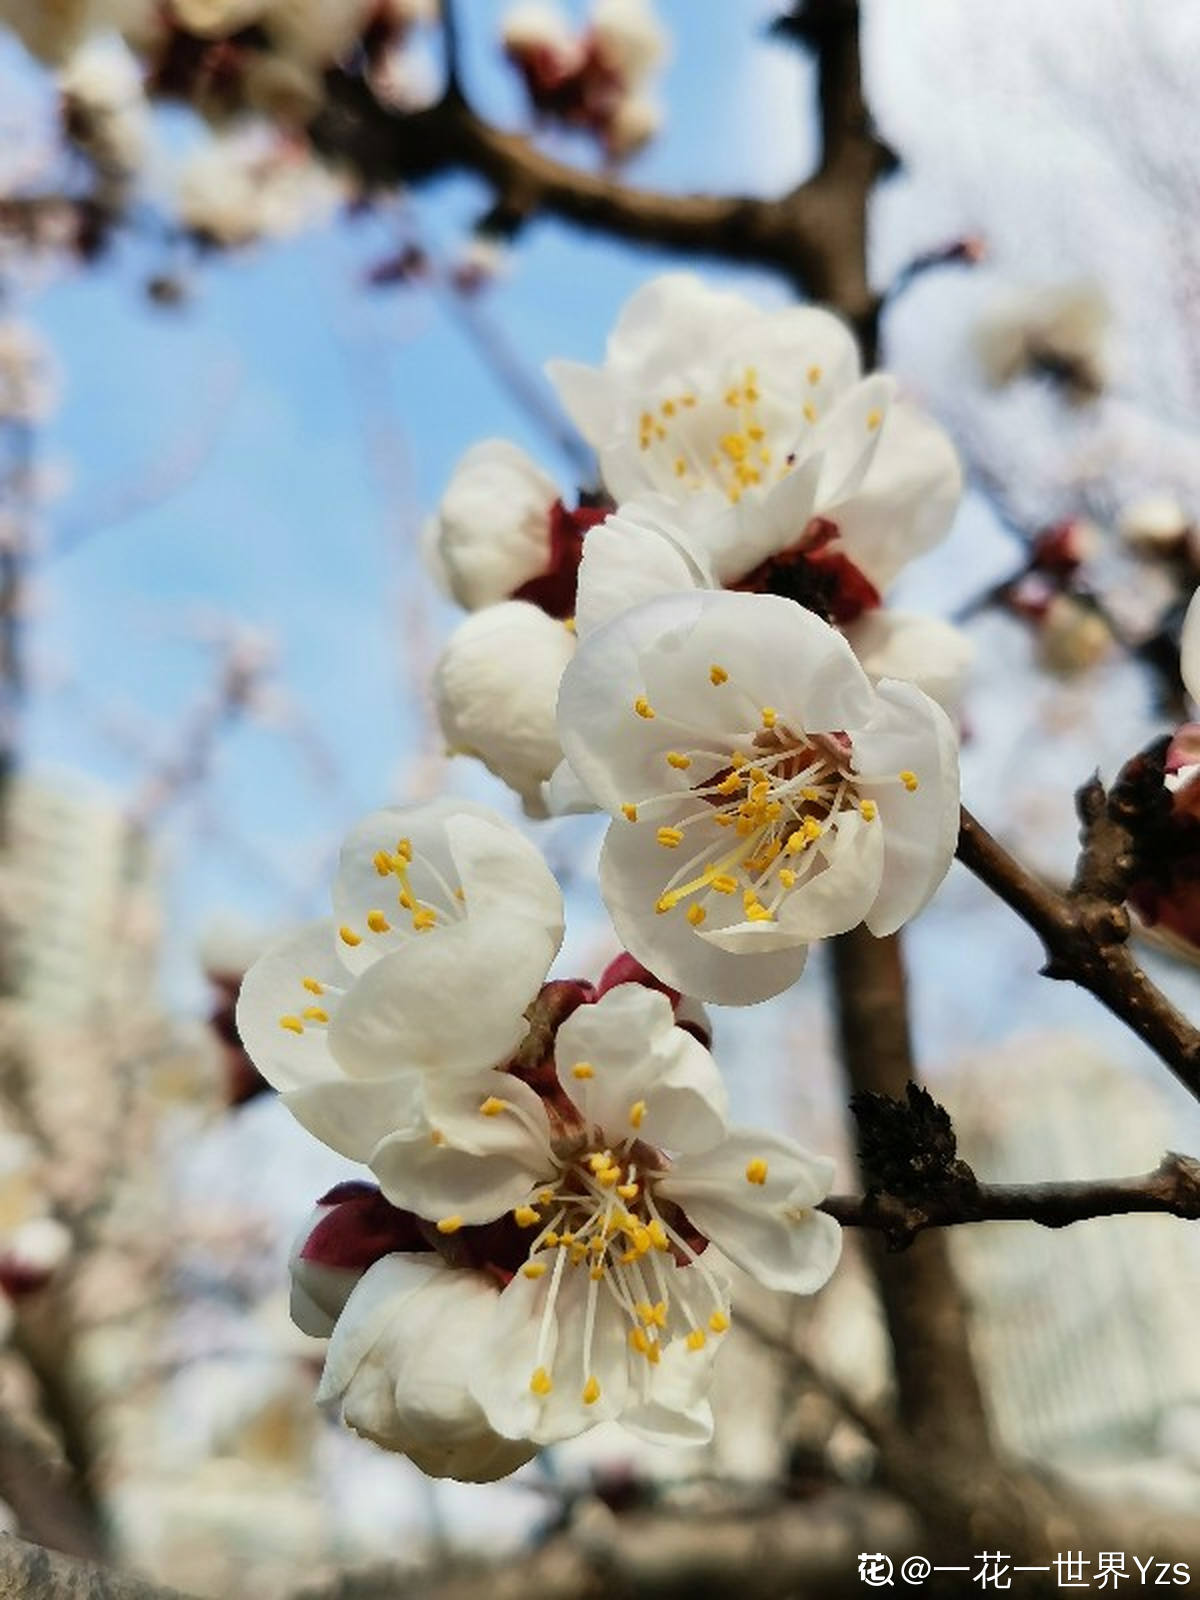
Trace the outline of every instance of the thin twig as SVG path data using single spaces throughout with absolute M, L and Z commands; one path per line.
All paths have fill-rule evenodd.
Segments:
M 829 1196 L 819 1208 L 836 1218 L 842 1226 L 881 1231 L 893 1249 L 903 1248 L 924 1229 L 991 1221 L 1029 1221 L 1053 1229 L 1093 1218 L 1136 1213 L 1163 1213 L 1190 1220 L 1200 1220 L 1200 1162 L 1190 1156 L 1168 1153 L 1156 1169 L 1141 1175 L 1110 1180 L 998 1184 L 977 1183 L 933 1192 L 914 1200 L 887 1193 Z
M 1130 917 L 1123 904 L 1131 839 L 1105 807 L 1105 793 L 1095 781 L 1079 793 L 1085 843 L 1073 886 L 1063 895 L 1030 873 L 963 807 L 957 853 L 959 860 L 1038 933 L 1047 954 L 1044 976 L 1072 981 L 1087 990 L 1134 1031 L 1161 1058 L 1195 1098 L 1200 1099 L 1200 1033 L 1149 978 L 1129 950 Z

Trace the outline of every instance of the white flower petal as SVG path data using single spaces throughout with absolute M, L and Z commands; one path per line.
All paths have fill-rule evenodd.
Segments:
M 712 1366 L 720 1347 L 718 1340 L 708 1339 L 700 1350 L 690 1349 L 684 1338 L 676 1338 L 666 1346 L 659 1362 L 651 1371 L 648 1397 L 621 1417 L 622 1423 L 629 1431 L 651 1443 L 667 1445 L 701 1445 L 710 1441 L 713 1431 L 713 1414 L 708 1396 L 712 1381 Z
M 839 398 L 812 434 L 808 449 L 823 456 L 818 498 L 822 514 L 835 515 L 832 510 L 858 491 L 867 476 L 880 445 L 886 415 L 893 401 L 897 386 L 895 378 L 876 372 L 856 385 Z
M 315 1005 L 332 1017 L 351 978 L 338 956 L 335 925 L 331 919 L 321 919 L 273 943 L 248 971 L 241 986 L 236 1015 L 238 1031 L 259 1072 L 277 1089 L 287 1091 L 338 1076 L 338 1069 L 330 1051 L 327 1026 L 303 1019 L 303 1011 Z M 305 977 L 319 986 L 317 993 L 303 985 Z
M 892 401 L 878 430 L 878 442 L 860 482 L 854 485 L 852 477 L 822 501 L 821 513 L 837 523 L 845 552 L 879 590 L 886 588 L 907 563 L 937 544 L 948 532 L 960 503 L 963 481 L 958 455 L 946 434 L 931 420 L 902 401 Z
M 1180 649 L 1180 669 L 1185 687 L 1193 702 L 1200 702 L 1200 602 L 1200 589 L 1189 603 L 1183 625 Z
M 675 1026 L 672 1005 L 665 995 L 635 982 L 616 986 L 595 1003 L 579 1007 L 560 1027 L 555 1044 L 558 1078 L 568 1096 L 613 1144 L 629 1137 L 635 1126 L 642 1138 L 655 1146 L 698 1151 L 714 1144 L 724 1135 L 728 1100 L 721 1076 L 709 1052 L 690 1034 Z M 581 1078 L 574 1069 L 586 1065 L 589 1074 Z
M 587 534 L 579 572 L 576 618 L 578 634 L 581 639 L 631 607 L 664 594 L 714 586 L 707 573 L 680 543 L 679 521 L 671 504 L 659 496 L 646 495 L 629 502 Z
M 466 1083 L 441 1081 L 431 1086 L 425 1114 L 413 1125 L 384 1138 L 370 1156 L 370 1165 L 388 1201 L 433 1222 L 456 1216 L 466 1225 L 490 1222 L 526 1200 L 532 1190 L 553 1176 L 548 1124 L 542 1101 L 527 1085 L 508 1074 L 485 1073 Z
M 891 678 L 911 682 L 941 705 L 952 716 L 958 711 L 975 652 L 972 642 L 960 629 L 940 619 L 879 608 L 868 612 L 843 630 L 866 673 L 873 679 Z
M 280 1098 L 297 1121 L 319 1140 L 350 1160 L 365 1162 L 381 1138 L 397 1129 L 410 1125 L 421 1109 L 422 1081 L 416 1072 L 396 1072 L 386 1077 L 350 1079 L 341 1076 L 282 1093 Z
M 702 1154 L 681 1156 L 660 1185 L 661 1192 L 682 1206 L 692 1223 L 721 1250 L 766 1287 L 791 1293 L 812 1293 L 826 1282 L 836 1266 L 841 1246 L 841 1230 L 832 1218 L 811 1209 L 830 1192 L 834 1164 L 825 1158 L 815 1156 L 788 1138 L 767 1132 L 735 1131 L 718 1147 Z
M 913 685 L 888 680 L 878 685 L 879 714 L 854 736 L 854 760 L 861 774 L 860 789 L 876 801 L 885 844 L 884 870 L 879 895 L 865 921 L 871 932 L 881 937 L 894 931 L 924 907 L 946 876 L 955 852 L 960 820 L 960 789 L 957 736 L 944 710 Z M 894 779 L 903 770 L 916 776 L 919 787 L 912 793 Z
M 458 461 L 435 518 L 436 557 L 432 563 L 435 573 L 444 572 L 452 596 L 465 608 L 472 611 L 507 600 L 517 589 L 546 570 L 550 556 L 550 511 L 560 495 L 556 484 L 524 451 L 504 439 L 487 439 L 476 444 Z

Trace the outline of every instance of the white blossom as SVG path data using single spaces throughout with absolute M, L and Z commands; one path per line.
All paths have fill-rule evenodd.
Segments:
M 449 639 L 434 669 L 433 696 L 441 730 L 451 752 L 475 756 L 521 797 L 529 815 L 545 815 L 541 789 L 561 759 L 554 713 L 562 672 L 575 653 L 575 638 L 568 628 L 533 605 L 514 601 L 488 606 L 465 619 Z
M 537 1453 L 535 1443 L 505 1438 L 492 1430 L 469 1385 L 481 1362 L 480 1338 L 495 1310 L 499 1290 L 480 1273 L 453 1268 L 433 1254 L 389 1254 L 369 1269 L 352 1292 L 333 1332 L 317 1399 L 322 1402 L 339 1401 L 346 1425 L 385 1448 L 408 1455 L 428 1476 L 488 1483 L 511 1473 Z
M 59 394 L 59 376 L 52 352 L 29 323 L 10 317 L 0 320 L 0 424 L 11 422 L 28 423 L 43 421 L 54 409 Z
M 1061 377 L 1080 398 L 1102 390 L 1108 377 L 1106 341 L 1112 313 L 1101 287 L 1089 280 L 1015 291 L 1002 299 L 980 320 L 975 337 L 976 349 L 988 381 L 999 387 L 1030 371 L 1044 368 Z
M 637 94 L 620 97 L 605 130 L 605 144 L 611 156 L 618 160 L 626 159 L 641 149 L 661 132 L 665 119 L 662 106 L 649 96 Z
M 557 719 L 564 754 L 582 788 L 613 817 L 601 857 L 600 884 L 607 908 L 625 946 L 664 982 L 705 999 L 741 1005 L 778 993 L 800 975 L 810 942 L 864 923 L 877 936 L 892 932 L 924 906 L 950 867 L 958 824 L 958 768 L 955 736 L 944 711 L 912 685 L 886 679 L 873 688 L 843 637 L 811 613 L 777 596 L 702 592 L 664 597 L 630 609 L 583 640 L 561 683 Z
M 102 174 L 118 184 L 127 181 L 144 163 L 148 147 L 148 117 L 140 68 L 126 45 L 116 38 L 91 38 L 73 54 L 59 78 L 73 138 L 86 151 Z
M 649 0 L 594 0 L 589 19 L 591 36 L 611 70 L 629 87 L 638 85 L 661 63 L 667 53 L 667 35 Z
M 473 446 L 458 462 L 436 512 L 424 534 L 427 562 L 456 601 L 468 611 L 509 599 L 520 587 L 545 572 L 551 557 L 551 512 L 560 495 L 557 485 L 524 451 L 502 439 L 488 439 Z
M 293 143 L 282 139 L 270 128 L 251 122 L 214 136 L 182 163 L 176 178 L 177 206 L 182 222 L 194 232 L 224 247 L 244 246 L 260 238 L 283 237 L 321 220 L 333 210 L 343 192 L 337 179 Z
M 506 11 L 501 22 L 501 41 L 506 51 L 516 56 L 543 51 L 568 61 L 578 53 L 578 44 L 569 20 L 560 7 L 545 0 L 521 0 Z
M 1160 494 L 1143 497 L 1124 508 L 1119 519 L 1119 533 L 1123 540 L 1136 549 L 1151 553 L 1160 550 L 1169 551 L 1181 544 L 1192 525 L 1191 519 L 1172 495 Z
M 860 379 L 858 350 L 846 325 L 830 313 L 806 306 L 765 311 L 733 292 L 713 289 L 691 274 L 671 273 L 643 285 L 627 302 L 608 341 L 605 363 L 599 369 L 559 360 L 547 368 L 567 409 L 599 455 L 604 482 L 619 505 L 651 490 L 677 502 L 702 493 L 728 503 L 725 518 L 710 517 L 705 552 L 721 584 L 741 582 L 766 559 L 796 556 L 819 540 L 824 556 L 845 556 L 877 591 L 886 587 L 905 564 L 941 540 L 951 524 L 961 492 L 961 472 L 953 447 L 938 426 L 896 396 L 895 380 L 883 375 Z
M 829 1190 L 833 1165 L 780 1135 L 728 1129 L 723 1081 L 708 1051 L 674 1021 L 670 1000 L 657 990 L 626 982 L 573 1012 L 557 1029 L 553 1110 L 512 1072 L 489 1072 L 449 1088 L 442 1079 L 424 1097 L 425 1115 L 379 1144 L 371 1164 L 389 1200 L 433 1222 L 440 1237 L 471 1247 L 471 1227 L 508 1218 L 508 1234 L 492 1229 L 483 1238 L 507 1241 L 509 1281 L 480 1327 L 469 1386 L 493 1430 L 513 1440 L 550 1444 L 612 1417 L 649 1439 L 699 1443 L 710 1437 L 712 1421 L 707 1399 L 711 1361 L 730 1317 L 727 1285 L 704 1251 L 708 1241 L 773 1290 L 809 1293 L 824 1284 L 839 1258 L 840 1231 L 832 1219 L 813 1209 Z
M 539 853 L 517 831 L 481 806 L 446 800 L 412 808 L 390 808 L 373 813 L 353 828 L 343 847 L 333 891 L 334 915 L 277 942 L 256 962 L 244 980 L 237 1010 L 238 1030 L 255 1065 L 304 1126 L 342 1155 L 366 1161 L 380 1136 L 409 1117 L 419 1069 L 430 1066 L 448 1079 L 477 1072 L 508 1056 L 526 1032 L 524 1011 L 539 989 L 562 937 L 562 895 Z
M 1112 652 L 1114 640 L 1107 622 L 1092 606 L 1070 594 L 1056 594 L 1038 620 L 1037 640 L 1039 660 L 1049 670 L 1067 678 L 1093 668 Z

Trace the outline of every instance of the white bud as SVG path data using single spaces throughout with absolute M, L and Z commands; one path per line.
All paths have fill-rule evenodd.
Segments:
M 1059 594 L 1053 598 L 1040 622 L 1038 635 L 1039 655 L 1042 664 L 1051 671 L 1062 676 L 1074 676 L 1099 664 L 1111 651 L 1113 643 L 1112 635 L 1105 621 L 1092 609 L 1071 596 Z
M 447 744 L 456 753 L 474 755 L 521 796 L 529 815 L 544 815 L 541 787 L 562 759 L 554 720 L 559 681 L 574 653 L 575 639 L 567 627 L 526 602 L 506 602 L 472 614 L 454 632 L 435 668 L 433 686 L 436 709 Z
M 567 55 L 577 51 L 577 42 L 567 17 L 557 6 L 542 0 L 524 0 L 506 11 L 501 24 L 501 38 L 504 49 L 517 57 L 535 51 L 544 51 L 559 55 Z
M 626 85 L 638 84 L 663 60 L 667 51 L 668 37 L 648 0 L 595 0 L 591 15 L 591 34 L 607 63 Z
M 1150 554 L 1171 549 L 1185 537 L 1191 524 L 1188 516 L 1175 498 L 1167 494 L 1156 494 L 1140 499 L 1125 508 L 1120 517 L 1119 532 L 1122 539 L 1133 547 Z
M 633 155 L 657 135 L 662 127 L 664 119 L 662 108 L 654 101 L 642 95 L 627 95 L 618 101 L 605 128 L 605 143 L 610 154 L 617 159 L 623 159 Z
M 431 567 L 460 605 L 471 611 L 508 599 L 525 583 L 547 571 L 550 557 L 550 510 L 559 497 L 557 485 L 522 450 L 504 440 L 492 439 L 475 444 L 458 462 L 426 538 Z

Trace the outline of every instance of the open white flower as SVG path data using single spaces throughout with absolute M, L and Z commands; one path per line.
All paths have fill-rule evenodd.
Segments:
M 846 325 L 828 312 L 807 306 L 765 311 L 734 293 L 712 289 L 691 274 L 673 273 L 654 279 L 630 297 L 609 339 L 603 367 L 556 361 L 547 368 L 569 413 L 598 452 L 605 484 L 619 504 L 651 490 L 677 500 L 708 491 L 743 511 L 713 531 L 708 555 L 719 583 L 769 588 L 748 578 L 761 563 L 807 549 L 819 538 L 822 551 L 849 560 L 876 591 L 886 587 L 905 563 L 937 543 L 950 527 L 961 492 L 961 471 L 951 443 L 933 422 L 896 397 L 895 380 L 882 375 L 860 378 L 858 350 Z
M 475 756 L 520 796 L 529 815 L 545 815 L 541 789 L 562 758 L 554 717 L 561 674 L 575 652 L 575 637 L 564 625 L 529 603 L 515 601 L 487 607 L 467 618 L 450 637 L 434 668 L 433 699 L 443 735 L 451 752 Z
M 355 1287 L 334 1329 L 318 1394 L 319 1402 L 340 1401 L 346 1425 L 387 1449 L 407 1454 L 428 1476 L 488 1483 L 511 1473 L 537 1453 L 532 1441 L 502 1437 L 491 1428 L 469 1386 L 482 1361 L 480 1345 L 496 1307 L 498 1286 L 476 1271 L 456 1269 L 434 1254 L 389 1254 L 370 1268 Z
M 657 599 L 626 612 L 585 639 L 563 677 L 558 710 L 560 740 L 571 769 L 595 802 L 613 815 L 599 867 L 602 893 L 618 934 L 632 954 L 665 982 L 707 1000 L 743 1005 L 779 992 L 800 975 L 810 942 L 864 923 L 877 936 L 892 932 L 924 906 L 948 871 L 959 824 L 956 738 L 944 711 L 911 684 L 885 680 L 873 688 L 843 637 L 805 609 L 776 596 L 703 592 Z
M 449 1094 L 444 1083 L 425 1098 L 425 1114 L 378 1146 L 371 1163 L 389 1200 L 430 1221 L 451 1246 L 462 1237 L 465 1263 L 476 1265 L 480 1239 L 492 1271 L 510 1275 L 476 1353 L 470 1388 L 494 1430 L 509 1438 L 551 1444 L 610 1417 L 650 1438 L 704 1441 L 712 1429 L 706 1397 L 711 1357 L 730 1316 L 726 1285 L 705 1256 L 709 1241 L 771 1289 L 808 1293 L 823 1285 L 839 1258 L 840 1231 L 831 1218 L 813 1209 L 829 1190 L 833 1165 L 779 1135 L 728 1130 L 724 1087 L 712 1056 L 689 1032 L 675 1025 L 667 995 L 627 982 L 574 1011 L 557 1030 L 553 1076 L 536 1092 L 512 1072 L 487 1072 Z
M 350 1159 L 366 1160 L 383 1134 L 405 1123 L 424 1068 L 444 1076 L 469 1075 L 507 1058 L 527 1031 L 523 1013 L 538 991 L 563 936 L 561 893 L 539 852 L 514 829 L 482 806 L 448 799 L 413 808 L 391 808 L 372 813 L 351 832 L 343 848 L 333 892 L 334 915 L 275 943 L 247 973 L 238 1004 L 237 1025 L 251 1059 L 305 1127 Z

